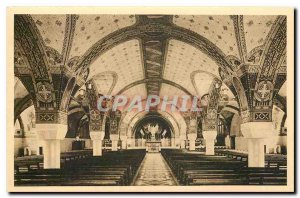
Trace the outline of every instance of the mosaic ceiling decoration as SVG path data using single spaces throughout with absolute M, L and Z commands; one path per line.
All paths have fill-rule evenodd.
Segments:
M 100 73 L 109 71 L 117 73 L 117 81 L 115 87 L 112 91 L 113 96 L 117 92 L 127 85 L 136 81 L 144 79 L 144 73 L 142 64 L 142 60 L 140 50 L 140 45 L 138 40 L 132 40 L 123 43 L 113 48 L 105 53 L 96 60 L 90 67 L 90 72 L 89 79 L 93 78 L 96 75 Z M 99 85 L 99 89 L 106 90 L 108 89 L 109 84 L 105 85 Z
M 218 71 L 218 67 L 216 63 L 202 52 L 196 48 L 190 45 L 180 41 L 174 40 L 170 40 L 167 54 L 166 63 L 164 71 L 164 78 L 168 80 L 172 81 L 184 87 L 194 95 L 197 95 L 196 91 L 193 86 L 190 76 L 192 72 L 198 70 L 202 70 L 212 74 L 219 77 Z
M 248 16 L 246 15 L 242 18 L 244 18 L 244 28 L 246 44 L 248 53 L 253 49 L 258 46 L 263 45 L 268 34 L 271 29 L 271 28 L 275 21 L 277 16 L 265 16 L 267 15 L 261 16 Z
M 59 52 L 60 53 L 62 53 L 63 44 L 64 40 L 66 23 L 66 15 L 31 15 L 42 37 L 45 44 L 46 45 L 53 48 Z
M 175 15 L 173 19 L 173 23 L 177 25 L 193 31 L 203 36 L 209 40 L 222 50 L 226 55 L 233 55 L 239 58 L 239 54 L 235 35 L 233 22 L 229 15 L 225 16 L 214 15 L 210 16 L 180 15 Z
M 131 15 L 78 15 L 72 48 L 70 53 L 70 57 L 78 56 L 82 56 L 89 48 L 99 40 L 113 32 L 125 27 L 132 25 L 136 22 L 135 16 Z

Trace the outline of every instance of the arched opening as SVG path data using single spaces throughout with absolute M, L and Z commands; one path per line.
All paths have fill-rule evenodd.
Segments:
M 148 142 L 160 142 L 162 147 L 168 147 L 172 146 L 172 141 L 174 138 L 174 129 L 171 123 L 165 118 L 159 114 L 157 113 L 158 114 L 147 115 L 141 119 L 134 125 L 133 130 L 133 135 L 135 142 L 135 146 L 138 147 L 143 147 Z
M 225 146 L 225 141 L 226 131 L 226 127 L 224 119 L 220 118 L 218 118 L 217 125 L 217 134 L 216 141 L 217 139 L 216 145 L 219 146 Z

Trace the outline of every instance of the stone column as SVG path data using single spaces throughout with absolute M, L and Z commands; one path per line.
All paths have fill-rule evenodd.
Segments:
M 191 117 L 189 121 L 188 134 L 189 146 L 189 150 L 193 151 L 193 150 L 197 149 L 195 147 L 195 141 L 197 137 L 197 118 L 195 115 Z
M 133 146 L 134 148 L 135 144 L 134 139 L 132 137 L 128 137 L 127 140 L 127 148 L 129 144 L 131 149 Z
M 190 133 L 189 135 L 188 133 L 189 146 L 189 150 L 194 151 L 195 149 L 195 141 L 197 137 L 197 134 L 195 133 Z
M 175 145 L 174 146 L 178 148 L 180 147 L 181 141 L 179 136 L 175 137 Z
M 110 134 L 110 138 L 112 142 L 112 151 L 117 151 L 118 149 L 118 140 L 119 138 L 118 134 Z
M 175 138 L 173 136 L 171 139 L 171 147 L 176 147 L 175 140 Z
M 67 132 L 67 125 L 61 124 L 36 124 L 37 134 L 38 139 L 39 139 L 43 141 L 43 145 L 44 165 L 44 169 L 60 169 L 60 141 L 64 139 Z
M 120 138 L 122 142 L 122 149 L 127 149 L 127 136 L 120 136 Z
M 216 154 L 214 152 L 214 148 L 215 140 L 217 135 L 217 131 L 203 131 L 203 133 L 202 134 L 205 140 L 205 147 L 206 147 L 205 151 L 205 155 L 212 155 Z
M 105 134 L 105 132 L 103 131 L 92 131 L 91 130 L 90 135 L 92 141 L 93 147 L 93 156 L 102 156 L 102 144 Z
M 142 147 L 145 148 L 146 146 L 146 139 L 143 139 L 142 137 Z
M 241 125 L 241 131 L 243 135 L 248 141 L 248 167 L 265 167 L 264 141 L 265 138 L 270 138 L 274 135 L 273 130 L 273 126 L 272 122 L 250 122 L 242 124 Z
M 179 137 L 180 141 L 180 148 L 183 149 L 185 148 L 186 139 L 186 135 L 184 135 L 186 134 L 182 135 Z
M 181 149 L 184 149 L 185 148 L 185 144 L 186 140 L 184 138 L 182 141 L 181 139 L 181 144 L 180 145 Z

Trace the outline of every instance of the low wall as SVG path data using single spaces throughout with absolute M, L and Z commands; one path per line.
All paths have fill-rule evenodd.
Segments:
M 31 153 L 31 155 L 35 155 L 39 154 L 39 147 L 42 147 L 43 145 L 43 141 L 37 139 L 37 137 L 27 137 L 23 138 L 19 137 L 15 137 L 14 140 L 14 155 L 15 157 L 19 156 L 21 148 L 22 150 L 27 147 L 30 151 Z M 72 142 L 76 139 L 72 138 L 66 138 L 63 140 L 61 140 L 61 152 L 65 152 L 73 150 L 72 149 Z M 88 148 L 92 148 L 92 143 L 90 139 L 82 139 L 85 140 L 85 147 Z
M 273 138 L 265 139 L 266 151 L 266 153 L 274 153 L 279 152 L 278 146 L 282 147 L 283 146 L 287 147 L 287 136 L 274 136 Z M 241 136 L 239 137 L 235 137 L 235 150 L 244 151 L 248 151 L 248 144 L 247 139 Z

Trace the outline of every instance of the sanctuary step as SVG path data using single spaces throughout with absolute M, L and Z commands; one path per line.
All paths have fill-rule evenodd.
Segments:
M 225 156 L 207 156 L 203 154 L 195 152 L 191 152 L 175 149 L 162 149 L 161 153 L 177 178 L 181 185 L 286 185 L 287 179 L 287 175 L 286 170 L 282 170 L 277 167 L 253 168 L 247 168 L 247 161 L 238 160 Z
M 103 156 L 97 157 L 92 156 L 85 158 L 80 158 L 76 160 L 69 161 L 65 161 L 64 166 L 60 169 L 46 169 L 30 170 L 26 172 L 16 172 L 14 180 L 16 186 L 104 186 L 125 185 L 129 185 L 134 177 L 146 153 L 146 150 L 125 150 L 123 151 L 118 151 L 114 152 L 112 151 L 104 153 Z
M 164 186 L 172 186 L 177 185 L 177 182 L 166 162 L 160 153 L 147 153 L 135 180 L 133 184 L 135 186 L 153 186 L 157 185 Z

